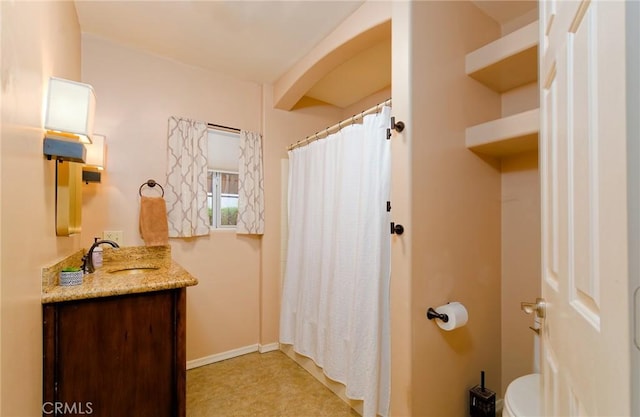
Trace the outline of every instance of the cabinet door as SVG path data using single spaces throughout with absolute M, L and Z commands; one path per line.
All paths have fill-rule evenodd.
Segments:
M 90 413 L 94 416 L 175 416 L 184 414 L 178 410 L 185 405 L 179 391 L 184 389 L 184 358 L 178 341 L 184 342 L 182 337 L 176 338 L 182 317 L 177 313 L 182 293 L 177 290 L 55 304 L 45 307 L 45 403 L 53 395 L 53 402 L 68 409 L 73 408 L 78 415 Z

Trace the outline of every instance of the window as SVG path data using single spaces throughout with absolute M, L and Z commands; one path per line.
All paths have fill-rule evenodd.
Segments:
M 238 174 L 209 170 L 208 173 L 208 189 L 211 190 L 208 194 L 208 202 L 210 223 L 212 227 L 219 228 L 233 228 L 237 225 L 238 202 Z
M 208 208 L 210 224 L 213 229 L 224 229 L 235 228 L 237 223 L 238 203 L 238 171 L 239 149 L 239 134 L 209 129 L 208 134 L 209 143 L 208 154 Z

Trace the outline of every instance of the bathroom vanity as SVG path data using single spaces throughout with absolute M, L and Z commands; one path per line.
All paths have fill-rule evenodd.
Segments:
M 49 285 L 43 287 L 43 415 L 55 415 L 56 405 L 62 412 L 58 415 L 128 416 L 185 416 L 186 369 L 185 328 L 186 286 L 197 284 L 197 280 L 171 260 L 169 247 L 148 248 L 142 247 L 105 250 L 104 266 L 91 274 L 85 275 L 83 285 L 64 287 L 54 284 L 55 272 L 49 273 Z

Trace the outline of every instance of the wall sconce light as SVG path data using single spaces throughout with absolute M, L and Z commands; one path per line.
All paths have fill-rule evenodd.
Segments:
M 95 95 L 93 89 L 90 85 L 63 79 L 51 77 L 49 81 L 44 123 L 46 131 L 43 145 L 44 155 L 49 159 L 55 159 L 56 191 L 56 235 L 63 236 L 80 233 L 81 229 L 81 212 L 82 194 L 81 190 L 82 170 L 81 163 L 86 162 L 87 152 L 83 143 L 92 144 L 95 103 Z M 70 161 L 65 164 L 61 161 Z
M 85 145 L 87 151 L 85 164 L 83 165 L 82 179 L 85 183 L 94 182 L 101 182 L 101 173 L 104 169 L 106 164 L 106 139 L 104 135 L 94 134 L 92 143 Z
M 90 144 L 93 133 L 93 126 L 95 107 L 95 96 L 92 86 L 74 81 L 51 77 L 49 81 L 48 92 L 46 107 L 45 126 L 46 132 L 44 142 L 44 153 L 48 159 L 65 160 L 73 162 L 85 162 L 86 152 L 81 143 Z
M 92 139 L 95 107 L 96 101 L 94 91 L 91 85 L 59 78 L 51 77 L 49 81 L 45 127 L 48 131 L 46 136 L 61 136 L 68 139 L 76 139 L 84 143 L 91 143 Z

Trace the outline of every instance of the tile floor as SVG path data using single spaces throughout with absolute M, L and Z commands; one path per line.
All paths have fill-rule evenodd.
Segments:
M 187 371 L 187 417 L 304 417 L 359 417 L 355 411 L 296 363 L 279 350 L 263 354 L 253 353 Z

